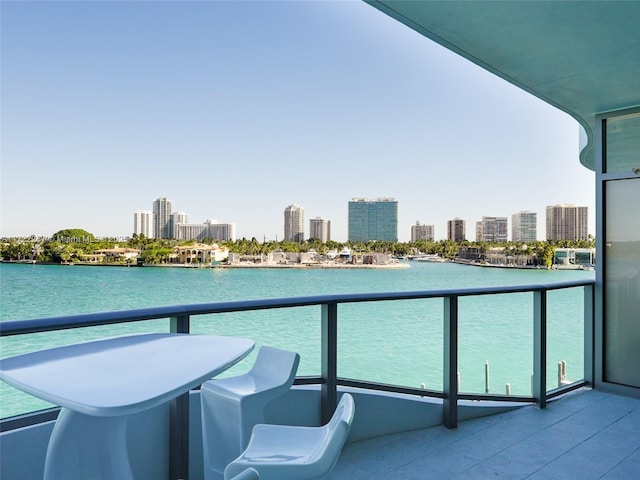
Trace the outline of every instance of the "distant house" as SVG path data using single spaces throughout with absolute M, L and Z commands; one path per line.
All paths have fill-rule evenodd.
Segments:
M 471 262 L 481 262 L 485 260 L 485 253 L 481 247 L 473 246 L 459 246 L 457 250 L 456 260 L 460 261 Z
M 554 253 L 553 264 L 553 269 L 585 269 L 592 268 L 595 264 L 595 248 L 556 248 Z
M 225 260 L 229 257 L 229 251 L 227 247 L 223 246 L 221 247 L 216 244 L 209 245 L 201 244 L 196 244 L 185 246 L 177 246 L 169 258 L 169 263 L 184 264 L 196 264 L 213 265 Z
M 86 262 L 93 263 L 126 263 L 131 261 L 138 257 L 140 250 L 136 249 L 120 247 L 116 247 L 109 249 L 104 249 L 96 250 L 95 254 L 89 254 L 81 256 L 81 260 Z
M 79 261 L 82 263 L 87 263 L 94 264 L 105 263 L 105 261 L 106 255 L 102 253 L 100 254 L 84 254 L 79 256 Z

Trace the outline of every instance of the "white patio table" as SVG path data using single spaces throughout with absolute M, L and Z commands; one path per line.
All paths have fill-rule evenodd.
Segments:
M 82 479 L 103 480 L 134 480 L 126 448 L 126 425 L 128 416 L 162 404 L 197 386 L 220 373 L 244 358 L 254 348 L 254 341 L 244 338 L 181 334 L 137 334 L 59 347 L 17 356 L 0 361 L 0 378 L 19 389 L 62 407 L 50 438 L 45 465 L 45 480 L 78 480 Z

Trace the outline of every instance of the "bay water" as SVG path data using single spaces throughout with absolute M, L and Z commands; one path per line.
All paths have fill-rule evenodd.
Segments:
M 539 284 L 594 278 L 594 271 L 528 270 L 480 267 L 447 263 L 409 262 L 411 267 L 402 269 L 208 268 L 119 267 L 0 264 L 0 321 L 38 318 L 174 305 L 328 294 L 416 291 L 440 289 Z M 442 389 L 443 299 L 348 304 L 338 306 L 338 376 L 415 387 Z M 504 394 L 508 383 L 513 394 L 530 394 L 533 365 L 533 293 L 463 297 L 459 302 L 459 363 L 461 392 L 485 393 L 485 362 L 490 363 L 489 392 Z M 199 316 L 191 318 L 191 332 L 249 337 L 257 343 L 294 350 L 301 354 L 298 375 L 318 375 L 320 371 L 320 306 Z M 569 380 L 583 378 L 583 287 L 548 292 L 548 389 L 556 386 L 557 362 L 566 361 Z M 168 331 L 169 321 L 164 319 L 130 324 L 97 327 L 0 338 L 0 358 L 45 348 L 129 333 Z M 0 382 L 0 414 L 2 418 L 46 407 L 45 403 Z M 253 355 L 226 373 L 232 375 L 248 369 L 252 362 Z

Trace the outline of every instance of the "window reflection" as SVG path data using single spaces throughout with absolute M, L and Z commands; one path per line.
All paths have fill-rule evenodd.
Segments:
M 605 381 L 640 387 L 640 317 L 637 312 L 640 301 L 640 179 L 608 181 L 605 186 L 605 224 L 606 228 L 604 277 L 605 295 Z
M 606 123 L 606 135 L 607 149 L 605 173 L 618 172 L 629 172 L 640 167 L 640 113 L 631 115 L 608 119 Z

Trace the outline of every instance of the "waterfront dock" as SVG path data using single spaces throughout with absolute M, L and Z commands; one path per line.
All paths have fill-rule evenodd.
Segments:
M 410 268 L 410 264 L 401 262 L 382 264 L 362 264 L 340 263 L 329 262 L 325 263 L 316 263 L 294 264 L 258 263 L 240 262 L 238 263 L 232 263 L 216 265 L 216 267 L 227 268 L 269 268 L 280 269 L 284 268 L 307 269 L 389 269 L 399 269 Z

